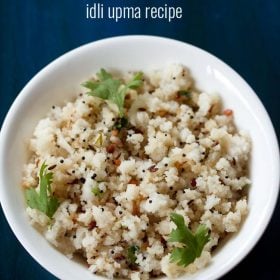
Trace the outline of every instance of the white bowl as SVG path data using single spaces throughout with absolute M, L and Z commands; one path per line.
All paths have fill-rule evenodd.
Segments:
M 25 210 L 25 201 L 20 187 L 22 167 L 26 161 L 27 149 L 27 143 L 38 120 L 44 116 L 53 104 L 61 104 L 79 91 L 81 82 L 88 78 L 95 72 L 101 68 L 132 70 L 160 67 L 170 62 L 180 62 L 189 68 L 199 88 L 208 92 L 217 92 L 222 98 L 225 106 L 233 109 L 236 123 L 239 128 L 248 131 L 253 143 L 251 162 L 251 174 L 252 184 L 249 195 L 249 202 L 250 212 L 238 234 L 234 235 L 214 256 L 211 264 L 204 269 L 191 276 L 183 276 L 182 278 L 206 280 L 217 279 L 230 270 L 245 257 L 257 242 L 263 233 L 271 217 L 277 199 L 279 184 L 279 152 L 276 137 L 270 120 L 263 106 L 254 92 L 242 78 L 227 65 L 212 55 L 200 49 L 185 43 L 163 38 L 146 36 L 124 36 L 97 41 L 78 48 L 62 56 L 50 64 L 37 74 L 25 87 L 18 96 L 8 113 L 3 125 L 0 138 L 0 196 L 3 209 L 10 226 L 20 242 L 35 260 L 60 279 L 74 280 L 79 279 L 97 279 L 102 278 L 89 273 L 85 266 L 70 260 L 51 246 L 29 223 Z

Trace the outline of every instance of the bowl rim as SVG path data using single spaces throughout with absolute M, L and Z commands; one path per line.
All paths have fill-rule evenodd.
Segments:
M 66 60 L 75 55 L 80 51 L 93 46 L 110 44 L 112 42 L 138 40 L 151 40 L 180 45 L 192 48 L 197 52 L 208 56 L 216 61 L 220 66 L 224 68 L 247 89 L 253 96 L 259 109 L 265 118 L 264 122 L 267 130 L 269 133 L 269 138 L 271 142 L 272 153 L 278 156 L 275 158 L 276 170 L 280 170 L 279 155 L 279 147 L 276 134 L 269 116 L 264 106 L 255 92 L 241 76 L 233 68 L 211 53 L 189 43 L 161 36 L 143 35 L 125 35 L 123 36 L 115 36 L 87 43 L 73 49 L 61 55 L 57 58 L 49 63 L 33 76 L 16 97 L 4 119 L 0 133 L 0 183 L 3 179 L 4 173 L 2 172 L 3 166 L 2 154 L 6 141 L 6 133 L 9 129 L 9 125 L 13 117 L 17 112 L 22 102 L 29 93 L 29 88 L 31 88 L 35 82 L 54 68 L 64 60 Z M 231 262 L 215 273 L 215 278 L 210 279 L 217 279 L 221 277 L 231 270 L 245 258 L 258 242 L 266 229 L 270 221 L 277 202 L 279 192 L 280 172 L 278 171 L 274 179 L 275 186 L 272 200 L 267 211 L 267 215 L 263 219 L 262 225 L 257 233 L 252 237 L 243 251 Z M 57 269 L 46 263 L 45 258 L 43 258 L 31 248 L 27 238 L 21 234 L 19 226 L 14 221 L 9 212 L 9 206 L 6 202 L 6 188 L 0 187 L 0 200 L 4 214 L 14 234 L 26 251 L 32 256 L 34 260 L 42 266 L 49 272 L 62 279 L 65 279 L 62 273 Z

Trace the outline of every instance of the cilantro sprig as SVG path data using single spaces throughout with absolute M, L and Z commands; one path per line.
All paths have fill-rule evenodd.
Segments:
M 113 127 L 114 128 L 118 130 L 119 131 L 123 128 L 128 127 L 129 123 L 128 119 L 127 118 L 123 116 L 123 117 L 117 119 Z
M 136 260 L 137 260 L 136 254 L 139 250 L 139 247 L 136 245 L 132 245 L 128 248 L 127 253 L 127 259 L 130 264 L 134 265 L 136 264 Z
M 121 80 L 115 79 L 114 80 L 113 76 L 104 69 L 102 69 L 97 73 L 98 81 L 89 80 L 82 84 L 86 88 L 90 90 L 88 93 L 89 95 L 101 98 L 101 99 L 110 101 L 116 105 L 117 105 L 119 112 L 119 116 L 122 117 L 124 116 L 124 102 L 126 93 L 130 89 L 135 89 L 139 88 L 142 84 L 142 79 L 143 75 L 141 71 L 135 74 L 131 81 L 130 80 L 127 84 L 123 84 Z
M 203 249 L 206 244 L 210 239 L 210 235 L 206 226 L 204 225 L 199 225 L 194 234 L 186 227 L 183 216 L 172 212 L 171 216 L 171 220 L 176 224 L 177 228 L 172 230 L 169 237 L 169 242 L 177 242 L 182 244 L 182 247 L 177 247 L 172 250 L 170 258 L 170 261 L 175 263 L 180 266 L 184 266 L 185 267 L 192 263 L 196 258 L 200 257 Z
M 25 190 L 25 196 L 27 203 L 27 205 L 31 208 L 36 209 L 47 215 L 51 219 L 59 206 L 59 202 L 57 198 L 53 196 L 51 188 L 51 184 L 53 180 L 53 173 L 48 171 L 47 167 L 49 167 L 44 163 L 43 163 L 40 169 L 39 174 L 39 191 L 37 192 L 35 188 L 29 188 Z
M 98 185 L 98 184 L 91 189 L 93 190 L 91 190 L 94 195 L 100 198 L 102 195 L 102 193 Z
M 183 96 L 189 98 L 191 97 L 191 92 L 190 92 L 186 90 L 181 90 L 178 92 L 180 96 Z

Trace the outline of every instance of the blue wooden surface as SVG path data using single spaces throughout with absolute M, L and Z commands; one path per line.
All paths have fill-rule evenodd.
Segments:
M 183 20 L 170 23 L 162 21 L 149 21 L 145 20 L 123 21 L 116 24 L 109 20 L 90 21 L 85 19 L 85 4 L 94 1 L 72 0 L 49 1 L 45 0 L 14 1 L 0 0 L 0 78 L 1 82 L 0 101 L 0 125 L 7 111 L 20 90 L 37 71 L 63 53 L 85 43 L 112 36 L 130 34 L 146 34 L 163 36 L 181 40 L 198 46 L 216 55 L 230 65 L 246 79 L 256 92 L 269 112 L 279 137 L 280 134 L 279 102 L 280 74 L 280 0 L 243 0 L 211 0 L 143 1 L 123 0 L 105 2 L 118 5 L 125 3 L 132 5 L 139 5 L 143 3 L 151 5 L 162 5 L 166 3 L 177 3 L 183 7 L 184 11 Z M 266 232 L 256 247 L 239 266 L 226 275 L 223 279 L 236 279 L 246 275 L 251 279 L 280 279 L 279 264 L 279 253 L 275 248 L 279 247 L 280 225 L 280 209 L 278 205 L 271 222 Z M 1 210 L 0 215 L 0 279 L 57 279 L 46 271 L 29 256 L 13 235 Z

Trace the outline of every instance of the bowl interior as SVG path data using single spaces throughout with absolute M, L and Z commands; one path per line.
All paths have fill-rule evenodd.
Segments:
M 63 56 L 39 72 L 23 90 L 13 105 L 6 119 L 1 132 L 0 153 L 1 203 L 8 220 L 17 237 L 33 257 L 47 269 L 58 277 L 64 279 L 95 279 L 100 278 L 89 273 L 85 267 L 72 261 L 56 250 L 35 230 L 29 225 L 25 210 L 25 204 L 20 186 L 22 167 L 26 160 L 27 143 L 38 120 L 44 116 L 53 104 L 60 104 L 74 97 L 81 89 L 80 84 L 101 68 L 124 70 L 142 70 L 162 67 L 171 62 L 177 62 L 183 64 L 189 68 L 198 88 L 205 91 L 218 93 L 221 97 L 225 107 L 233 109 L 237 126 L 249 132 L 253 145 L 251 164 L 251 172 L 252 186 L 249 193 L 249 202 L 250 212 L 239 233 L 233 236 L 215 255 L 211 264 L 188 279 L 209 279 L 214 279 L 222 275 L 240 261 L 259 239 L 269 220 L 277 198 L 279 175 L 279 163 L 277 143 L 271 123 L 261 103 L 250 88 L 234 71 L 212 55 L 190 45 L 167 39 L 144 36 L 127 36 L 104 40 L 81 47 Z

